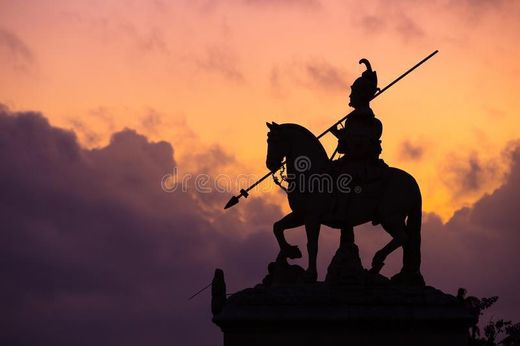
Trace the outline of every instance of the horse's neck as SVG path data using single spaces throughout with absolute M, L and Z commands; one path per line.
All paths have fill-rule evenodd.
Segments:
M 319 142 L 315 140 L 315 138 L 308 136 L 304 132 L 300 131 L 293 131 L 296 133 L 293 137 L 291 152 L 287 157 L 288 161 L 292 162 L 298 159 L 308 159 L 311 163 L 310 171 L 318 171 L 323 169 L 327 163 L 328 159 L 325 151 Z

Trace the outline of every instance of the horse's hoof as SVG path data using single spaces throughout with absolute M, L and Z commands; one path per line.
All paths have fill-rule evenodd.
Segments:
M 372 267 L 369 271 L 370 273 L 375 274 L 379 274 L 384 265 L 384 262 L 379 262 L 377 263 L 372 263 Z
M 281 254 L 285 257 L 290 259 L 294 259 L 301 258 L 302 256 L 302 254 L 298 246 L 294 245 L 289 245 L 289 246 L 282 249 Z
M 405 272 L 401 271 L 401 272 L 396 274 L 391 278 L 391 282 L 401 286 L 423 287 L 425 286 L 425 282 L 423 277 L 421 273 L 419 272 Z

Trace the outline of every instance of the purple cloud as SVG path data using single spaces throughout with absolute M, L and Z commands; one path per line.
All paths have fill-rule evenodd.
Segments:
M 281 216 L 278 207 L 257 199 L 241 210 L 247 220 L 254 218 L 257 222 L 253 230 L 234 215 L 221 213 L 217 219 L 198 203 L 208 197 L 221 209 L 229 196 L 214 197 L 218 193 L 200 194 L 193 191 L 166 193 L 160 188 L 161 177 L 176 165 L 171 145 L 165 142 L 152 143 L 132 130 L 124 130 L 113 135 L 109 145 L 101 149 L 87 150 L 80 147 L 73 132 L 52 127 L 42 115 L 37 113 L 12 113 L 3 108 L 0 112 L 0 191 L 0 248 L 2 259 L 0 266 L 3 276 L 0 299 L 3 327 L 0 336 L 0 344 L 37 344 L 164 345 L 168 344 L 201 345 L 219 344 L 220 332 L 211 323 L 208 294 L 188 302 L 187 297 L 210 281 L 215 267 L 222 267 L 229 273 L 228 280 L 231 289 L 253 284 L 261 278 L 274 249 L 269 220 Z M 247 227 L 251 230 L 238 237 Z
M 424 214 L 422 232 L 422 270 L 427 283 L 454 294 L 459 287 L 466 287 L 471 295 L 482 296 L 498 295 L 500 298 L 493 313 L 496 318 L 520 320 L 520 299 L 518 295 L 520 288 L 520 278 L 517 266 L 520 261 L 520 253 L 518 249 L 520 242 L 520 234 L 517 229 L 520 224 L 520 215 L 517 211 L 520 200 L 520 144 L 510 143 L 511 169 L 505 183 L 493 193 L 485 195 L 472 206 L 459 209 L 447 223 L 443 224 L 436 214 Z M 380 232 L 370 232 L 371 226 L 363 226 L 357 233 L 365 264 L 367 264 L 374 252 L 389 239 Z M 395 273 L 400 267 L 401 254 L 399 252 L 391 257 L 384 273 L 389 274 Z
M 315 9 L 321 7 L 321 3 L 316 0 L 243 0 L 244 3 L 249 5 L 264 6 L 279 6 L 298 7 Z
M 309 80 L 314 84 L 321 88 L 336 90 L 344 90 L 347 88 L 345 80 L 342 77 L 343 73 L 337 68 L 325 62 L 310 62 L 305 65 L 306 72 Z
M 19 36 L 12 32 L 6 29 L 0 28 L 0 54 L 5 56 L 8 61 L 8 63 L 16 69 L 26 69 L 34 63 L 34 54 L 28 46 Z
M 339 92 L 347 90 L 350 82 L 354 80 L 351 73 L 347 72 L 328 62 L 323 60 L 309 60 L 305 62 L 293 62 L 289 64 L 284 64 L 283 66 L 275 65 L 271 68 L 270 81 L 270 85 L 275 95 L 280 96 L 286 96 L 289 91 L 296 84 L 306 88 L 328 92 Z
M 483 161 L 476 153 L 472 153 L 468 158 L 453 157 L 448 161 L 448 165 L 443 176 L 444 182 L 451 188 L 455 195 L 467 195 L 481 191 L 482 188 L 496 177 L 499 171 L 497 163 L 493 160 L 487 161 Z
M 214 46 L 208 48 L 204 57 L 197 62 L 198 66 L 205 71 L 218 74 L 228 80 L 237 83 L 242 83 L 245 79 L 243 74 L 239 67 L 238 59 L 230 48 Z
M 408 140 L 406 140 L 401 143 L 400 148 L 399 157 L 404 160 L 408 160 L 417 161 L 421 159 L 424 153 L 425 149 L 423 145 L 417 143 L 413 143 Z
M 282 216 L 279 207 L 253 195 L 239 206 L 224 213 L 221 208 L 230 196 L 214 192 L 198 193 L 193 188 L 167 193 L 161 189 L 160 179 L 176 165 L 171 144 L 152 141 L 130 129 L 115 133 L 107 147 L 90 150 L 79 147 L 74 133 L 50 126 L 42 114 L 29 112 L 12 112 L 0 106 L 0 242 L 2 282 L 0 289 L 0 317 L 3 327 L 0 331 L 0 344 L 32 345 L 37 344 L 68 345 L 213 345 L 222 343 L 220 330 L 211 323 L 208 291 L 190 302 L 188 297 L 209 282 L 216 267 L 224 268 L 229 291 L 233 292 L 257 284 L 266 273 L 266 265 L 276 255 L 276 245 L 271 232 L 271 223 Z M 502 187 L 479 200 L 473 207 L 461 209 L 444 225 L 435 214 L 426 214 L 423 226 L 423 272 L 428 283 L 450 292 L 465 286 L 472 295 L 500 295 L 497 316 L 519 320 L 520 302 L 517 296 L 520 284 L 517 272 L 520 216 L 516 210 L 520 194 L 520 147 L 512 144 L 510 175 Z M 358 241 L 366 266 L 375 249 L 389 239 L 384 233 L 366 231 L 370 225 L 357 230 Z M 338 232 L 324 229 L 320 251 L 321 276 L 338 244 Z M 217 162 L 233 163 L 234 158 L 218 148 L 208 154 Z M 390 275 L 399 269 L 400 255 L 393 255 L 385 272 Z M 288 233 L 290 241 L 305 242 L 303 229 Z M 211 177 L 214 173 L 209 166 L 201 168 Z

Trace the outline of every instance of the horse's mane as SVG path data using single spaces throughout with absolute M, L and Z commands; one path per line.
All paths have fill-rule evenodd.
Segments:
M 298 124 L 290 123 L 283 123 L 285 124 L 280 124 L 280 126 L 298 131 L 304 134 L 311 139 L 314 143 L 319 149 L 325 157 L 328 157 L 328 154 L 319 140 L 311 131 L 304 127 Z

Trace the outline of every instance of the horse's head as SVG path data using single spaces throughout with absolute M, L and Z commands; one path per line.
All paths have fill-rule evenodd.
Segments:
M 268 146 L 267 150 L 266 165 L 268 169 L 272 172 L 276 171 L 281 165 L 283 159 L 287 153 L 287 141 L 283 134 L 283 129 L 281 125 L 274 123 L 265 123 L 270 130 L 267 135 L 267 140 Z
M 319 171 L 326 168 L 329 163 L 329 159 L 325 150 L 319 141 L 319 139 L 308 130 L 301 125 L 286 123 L 288 124 L 278 124 L 274 123 L 265 123 L 269 129 L 267 141 L 268 145 L 266 165 L 271 172 L 275 172 L 281 165 L 285 157 L 287 164 L 287 172 L 298 174 L 303 173 L 307 174 L 312 171 Z M 307 167 L 302 171 L 301 166 Z

